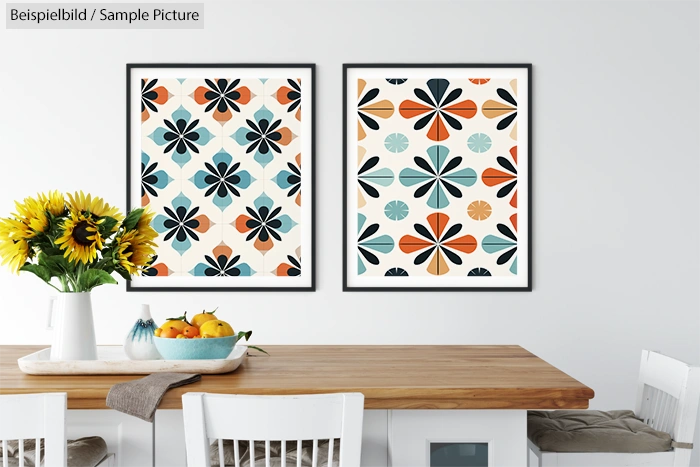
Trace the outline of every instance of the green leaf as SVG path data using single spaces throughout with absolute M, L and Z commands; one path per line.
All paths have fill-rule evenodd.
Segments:
M 244 337 L 246 341 L 248 341 L 252 335 L 252 331 L 246 331 L 248 332 L 243 331 L 239 331 L 237 335 L 237 340 L 240 340 Z
M 49 283 L 51 279 L 51 273 L 47 267 L 41 265 L 35 264 L 28 264 L 23 265 L 20 269 L 22 271 L 26 271 L 30 272 L 34 274 L 38 277 L 45 282 Z
M 143 208 L 138 208 L 131 211 L 122 222 L 122 225 L 127 232 L 134 229 L 139 221 L 144 210 Z
M 118 224 L 118 220 L 108 216 L 103 217 L 104 221 L 99 225 L 99 230 L 102 236 L 106 237 L 111 235 L 114 227 Z M 138 218 L 137 221 L 138 223 Z
M 261 348 L 256 346 L 248 345 L 249 350 L 250 349 L 254 349 L 260 352 L 264 353 L 269 356 L 269 353 Z
M 79 275 L 77 284 L 79 291 L 90 291 L 97 286 L 105 284 L 117 284 L 117 281 L 106 271 L 98 269 L 88 269 L 88 270 Z
M 47 256 L 42 253 L 39 256 L 38 262 L 49 270 L 52 277 L 57 277 L 72 273 L 74 270 L 74 265 L 67 260 L 63 255 L 59 255 Z
M 121 277 L 128 281 L 132 280 L 131 279 L 131 276 L 125 269 L 121 267 L 118 267 L 114 269 Z

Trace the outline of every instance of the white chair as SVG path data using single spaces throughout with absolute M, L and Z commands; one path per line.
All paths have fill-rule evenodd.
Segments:
M 210 467 L 210 446 L 212 440 L 218 440 L 219 466 L 224 467 L 224 440 L 233 440 L 235 466 L 239 467 L 241 462 L 238 441 L 248 441 L 250 446 L 254 446 L 254 441 L 264 441 L 265 451 L 265 465 L 269 466 L 271 461 L 270 442 L 280 442 L 282 455 L 278 462 L 282 467 L 286 467 L 287 441 L 296 442 L 297 466 L 301 466 L 301 452 L 302 441 L 313 440 L 312 467 L 318 467 L 318 440 L 328 440 L 328 458 L 332 459 L 335 440 L 340 441 L 339 467 L 359 467 L 361 444 L 364 395 L 356 393 L 286 396 L 257 396 L 198 393 L 187 393 L 182 396 L 187 456 L 188 465 Z M 250 466 L 255 467 L 255 458 L 251 455 Z
M 602 466 L 606 467 L 629 466 L 661 466 L 688 467 L 690 463 L 693 439 L 700 397 L 700 367 L 694 367 L 682 362 L 655 352 L 643 349 L 637 391 L 637 397 L 634 414 L 652 429 L 670 434 L 671 449 L 661 452 L 636 453 L 616 452 L 552 452 L 542 451 L 532 441 L 528 440 L 529 449 L 537 456 L 539 467 L 581 467 Z
M 43 438 L 44 454 L 44 465 L 48 467 L 61 467 L 67 465 L 67 447 L 65 434 L 67 393 L 45 393 L 40 394 L 6 395 L 0 396 L 0 440 L 2 440 L 2 457 L 3 467 L 7 467 L 9 463 L 8 446 L 8 440 L 18 440 L 19 462 L 20 467 L 25 467 L 24 450 L 24 440 L 35 440 L 35 446 L 40 446 Z M 111 467 L 114 460 L 114 454 L 109 454 L 95 467 Z M 34 451 L 40 457 L 40 447 Z

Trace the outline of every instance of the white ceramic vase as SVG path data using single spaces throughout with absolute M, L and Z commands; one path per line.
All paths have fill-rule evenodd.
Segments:
M 150 313 L 150 306 L 146 304 L 141 306 L 141 314 L 126 337 L 123 348 L 127 356 L 132 360 L 154 360 L 162 358 L 155 346 L 154 339 L 154 332 L 157 327 L 154 323 Z
M 50 304 L 48 322 L 49 328 L 53 330 L 53 340 L 50 353 L 50 360 L 97 360 L 97 352 L 91 301 L 91 295 L 88 291 L 79 293 L 61 293 L 56 297 L 52 297 Z M 53 328 L 51 323 L 53 317 Z

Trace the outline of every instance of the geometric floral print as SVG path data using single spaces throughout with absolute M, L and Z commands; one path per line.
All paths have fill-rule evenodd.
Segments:
M 225 278 L 232 287 L 246 287 L 251 278 L 291 281 L 308 268 L 302 261 L 302 207 L 306 209 L 301 196 L 303 183 L 301 167 L 306 161 L 302 137 L 302 88 L 302 80 L 292 70 L 289 77 L 255 78 L 237 76 L 236 69 L 232 68 L 223 76 L 178 79 L 162 76 L 141 80 L 141 141 L 140 201 L 142 206 L 149 205 L 156 213 L 152 225 L 160 235 L 157 240 L 157 257 L 142 279 L 172 276 L 191 277 L 198 281 L 216 281 Z M 212 287 L 227 287 L 218 282 Z
M 347 274 L 360 278 L 378 277 L 374 282 L 352 282 L 390 287 L 402 287 L 402 281 L 419 288 L 423 282 L 413 282 L 416 277 L 432 278 L 429 286 L 441 286 L 435 279 L 449 280 L 449 287 L 469 287 L 473 282 L 488 288 L 488 282 L 518 275 L 518 99 L 518 80 L 501 74 L 495 76 L 473 75 L 465 68 L 463 77 L 455 77 L 454 73 L 444 77 L 382 77 L 359 70 L 350 76 L 357 88 L 357 108 L 348 110 L 348 119 L 356 111 L 358 121 L 355 139 L 347 142 L 355 146 L 349 154 L 357 154 L 357 171 L 348 182 L 348 188 L 357 190 L 357 205 L 347 205 L 348 215 L 357 217 L 356 266 L 349 265 Z

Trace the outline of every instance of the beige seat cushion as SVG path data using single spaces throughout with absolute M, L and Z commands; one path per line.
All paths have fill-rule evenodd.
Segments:
M 107 445 L 103 438 L 95 436 L 72 440 L 67 440 L 67 463 L 68 467 L 93 467 L 100 463 L 107 454 Z M 34 467 L 36 460 L 36 444 L 35 440 L 24 440 L 24 455 L 26 467 Z M 19 466 L 19 444 L 17 440 L 8 440 L 8 463 L 9 467 L 14 467 Z M 44 443 L 42 439 L 40 442 L 40 465 L 44 467 Z M 0 459 L 2 459 L 2 450 L 0 447 Z
M 527 436 L 541 451 L 554 452 L 603 452 L 636 453 L 661 452 L 671 449 L 671 438 L 669 434 L 655 430 L 635 417 L 634 412 L 627 410 L 605 412 L 601 411 L 575 410 L 557 410 L 553 411 L 528 411 L 527 420 Z

